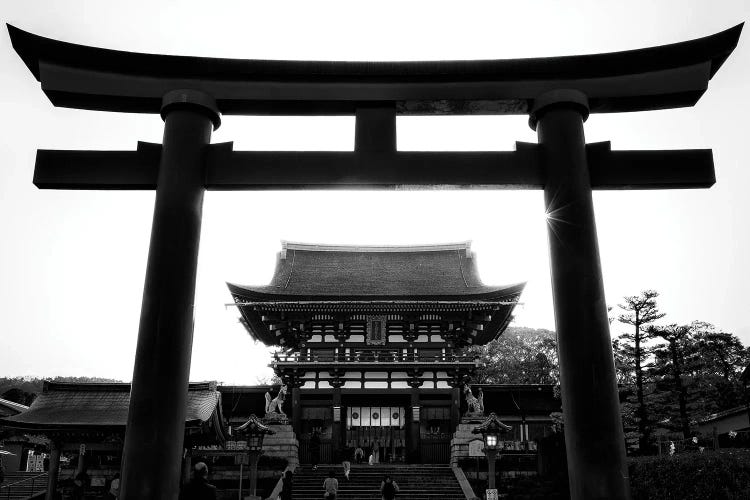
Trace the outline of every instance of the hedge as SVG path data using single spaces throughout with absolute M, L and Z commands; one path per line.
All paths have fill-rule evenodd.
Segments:
M 734 449 L 677 454 L 672 456 L 630 458 L 628 461 L 632 496 L 633 500 L 649 500 L 653 499 L 666 500 L 746 499 L 750 499 L 750 449 Z

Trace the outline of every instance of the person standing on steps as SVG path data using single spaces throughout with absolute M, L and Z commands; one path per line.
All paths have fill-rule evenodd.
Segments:
M 364 459 L 364 451 L 361 446 L 357 445 L 357 447 L 355 450 L 354 455 L 355 461 L 357 464 L 361 464 Z
M 341 453 L 342 459 L 342 464 L 344 476 L 348 483 L 349 479 L 349 476 L 351 468 L 351 462 L 349 459 L 349 450 L 343 449 Z
M 372 453 L 373 457 L 373 461 L 375 464 L 379 463 L 380 453 L 380 444 L 379 439 L 376 439 L 373 444 L 373 451 Z
M 120 480 L 120 472 L 116 472 L 110 484 L 109 491 L 109 498 L 113 500 L 119 498 Z
M 194 473 L 193 477 L 188 484 L 186 484 L 181 493 L 180 500 L 216 500 L 216 495 L 217 487 L 207 482 L 209 473 L 207 465 L 203 462 L 197 462 L 194 467 Z
M 326 478 L 323 485 L 324 489 L 324 500 L 336 500 L 337 492 L 339 486 L 338 481 L 335 477 L 335 473 L 332 469 L 329 473 L 328 479 Z
M 309 443 L 311 458 L 311 462 L 313 466 L 313 470 L 316 470 L 318 464 L 320 460 L 320 453 L 321 441 L 317 429 L 314 429 Z
M 286 470 L 283 475 L 282 480 L 282 490 L 279 496 L 280 500 L 292 500 L 293 490 L 293 474 L 291 470 Z
M 386 475 L 383 481 L 382 481 L 380 489 L 382 500 L 394 500 L 399 490 L 397 483 L 391 479 L 390 475 Z

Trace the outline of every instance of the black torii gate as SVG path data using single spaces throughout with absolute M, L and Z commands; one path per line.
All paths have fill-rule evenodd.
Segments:
M 629 499 L 628 477 L 592 201 L 592 189 L 709 188 L 715 181 L 711 150 L 653 151 L 611 151 L 609 143 L 585 144 L 583 124 L 590 113 L 640 111 L 693 106 L 738 42 L 742 24 L 715 35 L 677 44 L 608 54 L 511 60 L 415 62 L 314 62 L 237 60 L 140 54 L 77 45 L 40 37 L 8 25 L 13 46 L 55 106 L 104 111 L 160 113 L 165 122 L 163 145 L 139 143 L 136 151 L 38 151 L 33 183 L 44 189 L 157 189 L 123 460 L 121 499 L 176 499 L 180 474 L 184 418 L 192 344 L 194 290 L 204 190 L 319 189 L 387 189 L 400 187 L 527 188 L 545 191 L 571 498 Z M 219 126 L 221 114 L 260 115 L 356 115 L 355 150 L 351 152 L 234 152 L 231 143 L 210 145 L 211 131 Z M 515 152 L 397 152 L 395 115 L 528 114 L 539 139 L 539 144 L 518 143 Z

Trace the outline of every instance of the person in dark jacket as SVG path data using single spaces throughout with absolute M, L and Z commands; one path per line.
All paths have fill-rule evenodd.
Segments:
M 216 487 L 208 482 L 208 466 L 203 462 L 199 462 L 195 464 L 193 477 L 189 483 L 185 485 L 180 496 L 180 500 L 216 500 Z
M 280 496 L 280 500 L 292 500 L 293 490 L 293 474 L 291 470 L 286 470 L 282 478 L 282 490 Z
M 398 486 L 395 481 L 393 481 L 389 475 L 386 475 L 381 485 L 380 492 L 381 492 L 382 500 L 394 500 L 399 490 Z
M 313 470 L 316 470 L 318 464 L 320 460 L 320 454 L 321 442 L 319 434 L 317 430 L 314 430 L 310 439 L 309 445 L 311 457 L 311 462 L 313 466 Z

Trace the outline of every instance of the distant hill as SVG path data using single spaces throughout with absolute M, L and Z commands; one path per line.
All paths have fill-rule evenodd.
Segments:
M 513 336 L 517 335 L 522 336 L 542 336 L 551 338 L 555 339 L 556 333 L 553 331 L 541 328 L 535 328 L 520 326 L 509 326 L 502 335 L 509 335 Z

